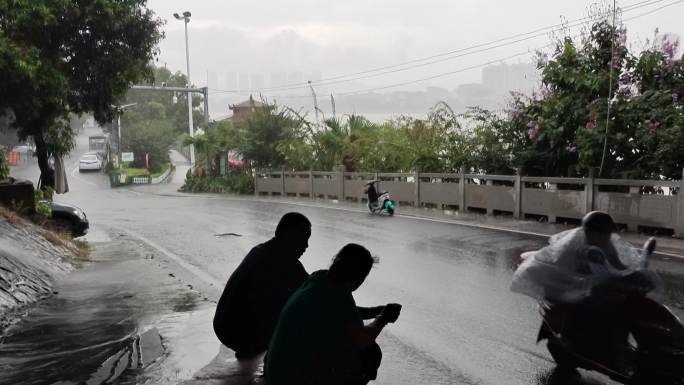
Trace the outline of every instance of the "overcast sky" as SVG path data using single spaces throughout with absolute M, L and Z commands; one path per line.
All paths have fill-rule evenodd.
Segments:
M 165 27 L 166 38 L 161 44 L 160 64 L 185 72 L 185 48 L 182 22 L 173 19 L 173 12 L 192 11 L 192 17 L 189 27 L 192 82 L 203 87 L 209 78 L 211 88 L 229 89 L 228 74 L 263 74 L 265 87 L 269 86 L 270 74 L 275 72 L 302 73 L 302 79 L 316 78 L 316 70 L 325 79 L 459 49 L 556 24 L 564 17 L 570 20 L 585 17 L 591 1 L 531 0 L 342 0 L 272 0 L 250 1 L 202 0 L 149 0 L 148 6 L 168 21 Z M 507 62 L 531 61 L 533 49 L 550 43 L 549 36 L 541 36 L 527 41 L 398 73 L 324 87 L 320 92 L 342 92 L 389 85 L 474 66 L 520 53 L 523 54 Z M 684 37 L 684 3 L 680 3 L 626 23 L 631 43 L 638 45 L 658 27 L 661 32 L 672 32 Z M 460 83 L 477 82 L 481 79 L 481 70 L 476 68 L 411 86 L 415 89 L 431 85 L 452 89 Z M 650 5 L 624 13 L 624 18 L 634 17 L 674 2 L 652 0 Z M 618 6 L 627 7 L 644 0 L 619 1 Z M 383 90 L 390 91 L 410 87 L 405 86 Z M 293 91 L 307 93 L 305 89 Z

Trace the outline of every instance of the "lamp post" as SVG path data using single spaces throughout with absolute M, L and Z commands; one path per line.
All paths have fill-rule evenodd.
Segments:
M 185 11 L 180 16 L 177 12 L 172 15 L 178 20 L 184 21 L 185 31 L 186 54 L 187 74 L 187 87 L 191 86 L 190 66 L 189 55 L 188 28 L 188 24 L 190 20 L 191 14 L 189 11 Z M 192 94 L 188 92 L 187 95 L 188 101 L 189 123 L 189 132 L 190 138 L 194 136 L 193 118 L 192 109 Z M 194 166 L 195 160 L 194 146 L 192 144 L 190 147 L 190 162 L 191 166 Z
M 126 108 L 131 107 L 137 105 L 137 103 L 133 103 L 125 105 L 118 106 L 116 107 L 119 111 L 117 118 L 117 125 L 118 137 L 117 141 L 118 159 L 118 164 L 119 168 L 121 167 L 121 163 L 122 163 L 121 159 L 122 155 L 121 140 L 121 112 Z

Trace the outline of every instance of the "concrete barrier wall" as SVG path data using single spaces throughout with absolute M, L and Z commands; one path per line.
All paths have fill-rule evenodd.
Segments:
M 601 210 L 610 213 L 616 221 L 632 230 L 638 230 L 639 226 L 672 229 L 677 236 L 684 236 L 684 181 L 630 180 L 617 180 L 585 178 L 530 177 L 452 173 L 356 173 L 311 171 L 294 173 L 282 172 L 257 173 L 255 181 L 255 195 L 291 195 L 343 200 L 365 201 L 364 186 L 369 180 L 378 179 L 380 191 L 389 191 L 393 199 L 401 204 L 416 206 L 456 207 L 463 211 L 475 210 L 484 211 L 488 214 L 509 213 L 518 219 L 528 216 L 545 217 L 550 223 L 562 219 L 579 219 L 590 210 Z
M 285 179 L 285 195 L 305 196 L 309 196 L 310 192 L 310 173 L 287 173 Z

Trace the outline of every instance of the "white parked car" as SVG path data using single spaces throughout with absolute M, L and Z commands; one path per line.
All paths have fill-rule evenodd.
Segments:
M 99 155 L 95 153 L 87 153 L 82 155 L 79 161 L 79 172 L 90 171 L 100 171 L 103 167 L 103 162 Z

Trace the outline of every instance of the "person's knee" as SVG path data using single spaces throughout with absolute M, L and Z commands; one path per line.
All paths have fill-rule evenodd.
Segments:
M 379 345 L 375 342 L 369 346 L 366 350 L 365 355 L 366 355 L 366 359 L 369 365 L 370 366 L 376 369 L 380 366 L 382 359 L 382 351 Z

